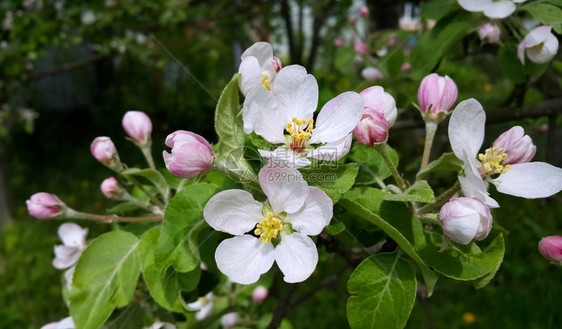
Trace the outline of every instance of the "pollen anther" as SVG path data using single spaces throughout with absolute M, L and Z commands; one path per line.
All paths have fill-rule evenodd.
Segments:
M 477 158 L 481 161 L 482 165 L 483 175 L 502 174 L 507 172 L 512 167 L 509 165 L 502 165 L 502 162 L 507 159 L 508 155 L 505 153 L 503 148 L 491 147 L 493 148 L 486 149 L 484 154 L 479 154 Z
M 271 239 L 276 238 L 278 234 L 282 229 L 283 225 L 282 221 L 271 213 L 268 213 L 257 225 L 255 231 L 254 229 L 254 234 L 261 236 L 262 242 L 267 243 L 271 241 Z
M 286 124 L 286 131 L 290 134 L 291 138 L 291 143 L 290 148 L 294 151 L 298 153 L 303 152 L 306 148 L 307 144 L 306 143 L 312 134 L 314 119 L 310 118 L 307 120 L 301 120 L 295 117 L 293 117 L 290 123 Z
M 264 74 L 262 74 L 262 86 L 271 91 L 271 84 L 270 84 L 268 75 Z

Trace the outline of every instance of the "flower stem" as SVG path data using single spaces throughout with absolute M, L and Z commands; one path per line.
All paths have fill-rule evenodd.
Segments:
M 110 215 L 100 215 L 76 211 L 72 209 L 67 209 L 65 213 L 65 217 L 70 218 L 83 219 L 88 220 L 92 220 L 106 223 L 117 222 L 155 222 L 162 221 L 163 215 L 150 216 L 146 217 L 122 217 L 114 214 Z
M 149 140 L 145 145 L 139 146 L 151 170 L 156 170 L 155 164 L 151 153 L 151 141 Z
M 385 142 L 380 144 L 374 145 L 375 149 L 380 153 L 383 158 L 383 159 L 390 170 L 396 182 L 401 190 L 403 191 L 406 189 L 406 185 L 400 174 L 391 159 L 387 149 L 387 143 Z
M 147 191 L 135 178 L 131 177 L 131 175 L 121 175 L 124 177 L 128 180 L 140 190 L 157 206 L 163 210 L 167 207 L 159 200 Z
M 434 203 L 428 204 L 418 209 L 417 212 L 418 215 L 422 215 L 433 211 L 437 211 L 444 204 L 454 195 L 460 191 L 460 184 L 458 180 L 453 186 L 444 192 L 436 198 Z
M 437 213 L 428 213 L 418 216 L 418 218 L 422 223 L 427 224 L 437 225 L 441 225 L 441 221 L 439 219 L 439 214 Z
M 427 120 L 425 125 L 426 131 L 425 143 L 424 148 L 420 170 L 426 167 L 429 161 L 432 146 L 437 128 L 437 122 L 429 120 Z

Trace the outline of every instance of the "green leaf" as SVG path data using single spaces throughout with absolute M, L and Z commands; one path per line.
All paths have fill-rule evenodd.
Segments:
M 304 178 L 307 182 L 309 186 L 314 186 L 323 190 L 332 200 L 335 204 L 340 199 L 341 195 L 349 190 L 353 185 L 358 172 L 358 164 L 354 163 L 342 165 L 338 165 L 323 164 L 301 169 Z
M 365 219 L 380 228 L 398 244 L 418 265 L 427 287 L 429 297 L 432 294 L 434 285 L 437 281 L 437 277 L 418 254 L 415 247 L 424 244 L 424 234 L 421 222 L 414 217 L 405 204 L 385 201 L 384 197 L 386 193 L 377 189 L 364 187 L 352 189 L 343 196 L 339 203 L 350 213 Z
M 130 168 L 121 172 L 122 175 L 128 177 L 132 177 L 132 176 L 145 178 L 154 186 L 156 187 L 160 195 L 166 200 L 169 198 L 169 194 L 170 192 L 168 184 L 166 180 L 160 172 L 150 169 L 146 169 Z
M 374 255 L 362 262 L 353 272 L 347 284 L 348 290 L 351 295 L 347 303 L 347 318 L 352 329 L 397 329 L 404 328 L 407 322 L 416 297 L 416 278 L 415 273 L 410 263 L 400 257 L 400 252 L 392 254 L 387 253 Z
M 490 272 L 484 276 L 475 280 L 473 283 L 475 289 L 481 289 L 488 285 L 493 279 L 497 273 L 503 261 L 503 256 L 502 254 L 502 258 L 499 262 L 498 260 L 496 267 Z
M 344 223 L 342 222 L 336 222 L 325 227 L 324 229 L 328 234 L 333 235 L 337 235 L 343 232 L 345 229 L 346 228 Z
M 185 273 L 175 272 L 171 266 L 162 266 L 160 267 L 155 264 L 154 247 L 157 243 L 160 232 L 160 227 L 155 227 L 145 232 L 141 238 L 138 250 L 141 260 L 141 264 L 144 281 L 146 282 L 150 294 L 158 304 L 171 311 L 176 312 L 181 312 L 185 311 L 182 302 L 181 291 L 190 291 L 194 290 L 199 282 L 201 272 L 198 266 L 193 271 Z
M 524 71 L 524 68 L 517 56 L 517 47 L 512 43 L 506 43 L 498 52 L 497 58 L 497 62 L 501 72 L 506 77 L 516 84 L 520 84 L 526 81 L 526 75 Z
M 97 329 L 101 327 L 116 307 L 122 307 L 128 304 L 131 300 L 135 291 L 140 272 L 140 263 L 137 251 L 139 240 L 133 234 L 122 231 L 114 231 L 102 235 L 95 239 L 87 248 L 81 256 L 77 264 L 73 279 L 70 297 L 70 313 L 78 329 Z
M 463 162 L 456 157 L 452 152 L 442 154 L 438 159 L 431 162 L 424 168 L 419 171 L 416 176 L 416 179 L 420 179 L 423 178 L 430 173 L 438 171 L 460 171 L 464 166 Z
M 124 214 L 131 212 L 135 210 L 142 209 L 142 208 L 138 203 L 130 202 L 123 202 L 107 210 L 108 213 L 119 214 L 121 215 Z
M 241 182 L 254 181 L 258 178 L 244 157 L 244 135 L 240 104 L 239 105 L 238 84 L 239 75 L 235 74 L 231 81 L 227 85 L 223 91 L 218 101 L 215 114 L 215 129 L 218 136 L 219 140 L 216 146 L 216 157 L 214 165 L 218 168 L 225 172 L 232 178 Z
M 383 180 L 391 176 L 391 172 L 379 152 L 375 149 L 362 144 L 355 144 L 352 150 L 349 158 L 359 164 L 359 171 L 356 179 L 356 183 L 362 185 L 370 185 L 375 183 L 379 180 Z M 396 151 L 387 145 L 387 149 L 391 159 L 396 167 L 398 164 L 398 156 Z
M 437 271 L 448 277 L 458 280 L 464 281 L 477 279 L 489 274 L 497 269 L 503 260 L 505 249 L 503 234 L 499 234 L 483 252 L 474 242 L 467 245 L 459 245 L 449 241 L 448 247 L 444 251 L 440 252 L 442 235 L 437 233 L 430 233 L 426 237 L 427 243 L 417 251 L 421 257 L 426 263 Z
M 390 201 L 416 202 L 431 203 L 435 201 L 433 190 L 431 188 L 425 180 L 418 180 L 413 185 L 408 188 L 401 194 L 391 194 L 389 193 L 385 195 L 384 199 Z
M 335 59 L 334 63 L 336 70 L 337 70 L 343 73 L 347 73 L 350 69 L 352 64 L 355 57 L 355 53 L 353 49 L 349 47 L 339 47 L 337 50 Z
M 452 6 L 456 4 L 457 0 L 436 0 L 429 2 L 424 2 L 420 3 L 422 15 L 425 18 L 433 19 L 434 20 L 438 20 L 448 13 Z
M 199 249 L 197 242 L 197 235 L 200 229 L 204 227 L 203 210 L 208 200 L 219 191 L 219 188 L 207 183 L 192 184 L 185 187 L 171 199 L 166 209 L 159 238 L 156 245 L 155 256 L 155 261 L 156 265 L 162 268 L 172 264 L 176 271 L 185 273 L 193 270 L 199 265 L 200 261 Z
M 553 27 L 554 31 L 558 34 L 562 34 L 562 9 L 550 4 L 539 3 L 541 4 L 532 4 L 524 8 L 535 18 L 545 25 L 549 25 Z

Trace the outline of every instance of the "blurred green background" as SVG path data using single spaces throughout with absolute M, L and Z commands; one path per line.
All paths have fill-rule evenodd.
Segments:
M 39 190 L 56 194 L 72 208 L 100 213 L 114 205 L 99 192 L 99 184 L 112 173 L 90 156 L 89 145 L 96 136 L 111 136 L 125 163 L 131 166 L 143 165 L 143 157 L 133 144 L 125 140 L 120 120 L 127 110 L 145 111 L 153 120 L 153 153 L 160 168 L 165 136 L 178 129 L 194 131 L 216 142 L 212 121 L 218 94 L 237 70 L 240 54 L 255 41 L 270 41 L 284 65 L 301 64 L 317 77 L 320 89 L 320 105 L 341 92 L 380 84 L 396 98 L 400 113 L 396 129 L 391 132 L 389 143 L 401 153 L 400 168 L 411 178 L 419 166 L 424 134 L 413 103 L 421 77 L 434 71 L 453 78 L 459 89 L 459 100 L 476 97 L 489 112 L 503 107 L 539 103 L 562 96 L 559 60 L 537 74 L 520 81 L 497 66 L 497 48 L 489 45 L 481 47 L 477 35 L 466 29 L 461 32 L 446 29 L 452 18 L 476 26 L 483 20 L 460 10 L 454 1 L 433 1 L 412 4 L 422 9 L 417 21 L 440 20 L 434 31 L 424 29 L 411 31 L 398 28 L 398 19 L 404 15 L 404 1 L 367 1 L 372 14 L 366 23 L 358 15 L 359 1 L 168 1 L 71 1 L 10 0 L 0 3 L 1 34 L 0 47 L 0 194 L 1 198 L 0 265 L 0 328 L 35 328 L 67 316 L 60 286 L 62 272 L 52 268 L 53 246 L 60 243 L 55 231 L 61 222 L 36 220 L 27 215 L 25 200 Z M 435 328 L 556 328 L 562 321 L 562 270 L 547 263 L 536 250 L 540 237 L 562 233 L 562 200 L 560 195 L 544 200 L 525 200 L 491 193 L 504 206 L 494 211 L 494 229 L 506 232 L 506 258 L 496 277 L 486 289 L 475 290 L 472 285 L 441 278 L 433 297 L 418 300 L 407 328 L 431 328 L 425 313 L 429 312 Z M 514 121 L 501 110 L 499 120 L 487 127 L 485 145 L 514 124 L 522 124 L 539 149 L 535 159 L 562 166 L 560 116 L 530 117 Z M 344 299 L 330 291 L 323 291 L 287 316 L 295 328 L 347 328 Z M 369 65 L 381 69 L 384 79 L 370 83 L 361 77 L 361 70 Z M 440 128 L 433 157 L 449 149 L 445 123 Z M 371 56 L 355 56 L 352 42 L 367 38 Z M 430 183 L 440 189 L 455 181 L 454 175 L 433 176 Z M 90 228 L 90 238 L 110 229 L 103 224 L 79 223 Z M 344 38 L 344 47 L 335 47 L 334 38 Z M 395 46 L 386 45 L 393 34 L 399 39 Z M 399 70 L 404 62 L 412 63 L 411 71 Z M 348 22 L 349 17 L 359 18 L 355 27 Z M 385 47 L 388 54 L 376 54 Z

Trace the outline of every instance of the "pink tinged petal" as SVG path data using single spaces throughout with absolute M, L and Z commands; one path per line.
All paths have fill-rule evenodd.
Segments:
M 209 316 L 212 312 L 213 308 L 213 303 L 214 302 L 210 301 L 208 302 L 202 306 L 199 312 L 197 312 L 195 316 L 196 320 L 200 321 L 204 319 Z
M 503 133 L 494 141 L 492 145 L 497 148 L 503 148 L 505 153 L 507 154 L 507 158 L 502 162 L 504 165 L 529 162 L 536 153 L 536 147 L 529 136 L 524 134 L 524 129 L 519 126 L 515 126 Z
M 434 73 L 425 77 L 420 84 L 418 91 L 418 99 L 422 113 L 426 114 L 429 110 L 432 114 L 436 114 L 440 112 L 448 112 L 456 100 L 458 92 L 456 85 L 453 80 L 447 76 L 443 77 Z
M 163 150 L 163 158 L 166 166 L 169 171 L 176 176 L 184 178 L 191 178 L 196 176 L 202 172 L 211 168 L 214 157 L 211 147 L 207 140 L 197 134 L 187 131 L 177 131 L 166 137 L 166 145 L 172 148 L 171 154 Z
M 390 126 L 386 119 L 382 114 L 378 112 L 373 110 L 367 109 L 364 114 L 358 125 L 354 128 L 353 133 L 360 143 L 367 145 L 371 145 L 381 143 L 387 140 L 389 130 Z
M 262 86 L 262 75 L 261 68 L 259 64 L 258 59 L 254 57 L 248 57 L 243 59 L 239 67 L 238 73 L 242 74 L 239 81 L 239 87 L 243 95 L 247 96 L 252 89 Z
M 444 219 L 442 219 L 443 221 L 442 227 L 445 234 L 452 240 L 458 243 L 465 245 L 469 243 L 473 240 L 476 235 L 479 225 L 479 214 L 473 214 L 468 216 L 458 217 L 451 217 Z
M 44 192 L 40 192 L 32 195 L 29 200 L 26 201 L 27 208 L 30 215 L 38 219 L 50 219 L 55 217 L 61 214 L 65 206 L 63 202 L 55 195 Z
M 258 302 L 258 303 L 263 301 L 267 298 L 268 294 L 268 290 L 265 286 L 259 285 L 253 290 L 252 294 L 252 298 L 254 302 Z
M 143 112 L 139 111 L 127 111 L 122 120 L 122 125 L 125 131 L 130 138 L 134 141 L 138 143 L 146 143 L 151 136 L 152 128 L 152 123 L 148 115 Z
M 256 224 L 262 219 L 262 204 L 254 200 L 253 196 L 249 192 L 236 189 L 219 192 L 207 202 L 203 212 L 205 220 L 213 229 L 235 235 L 241 235 L 253 229 Z
M 65 246 L 61 245 L 54 246 L 54 250 L 56 257 L 51 264 L 57 269 L 65 269 L 70 267 L 76 264 L 82 253 L 82 250 L 79 248 Z
M 369 67 L 364 69 L 361 72 L 362 77 L 368 82 L 373 82 L 383 78 L 383 76 L 379 69 Z
M 308 195 L 309 191 L 308 186 L 301 173 L 297 170 L 293 168 L 285 168 L 276 166 L 270 162 L 269 165 L 262 168 L 259 173 L 259 180 L 260 186 L 267 197 L 275 216 L 282 212 L 294 213 L 301 209 Z
M 242 284 L 250 284 L 256 282 L 262 274 L 268 271 L 271 267 L 275 259 L 274 246 L 270 243 L 263 243 L 261 239 L 248 235 L 243 235 L 227 239 L 221 242 L 217 248 L 215 254 L 215 260 L 220 271 L 227 276 L 230 281 Z
M 301 120 L 306 120 L 311 118 L 318 105 L 318 85 L 316 79 L 310 74 L 308 74 L 305 68 L 299 65 L 292 65 L 284 67 L 280 70 L 276 78 L 275 83 L 271 91 L 275 100 L 278 104 L 279 111 L 279 115 L 275 117 L 270 117 L 266 120 L 274 121 L 281 120 L 280 124 L 284 127 L 288 123 L 295 117 Z
M 314 187 L 309 187 L 309 193 L 302 208 L 298 212 L 288 215 L 286 220 L 291 223 L 294 230 L 309 236 L 314 236 L 320 234 L 325 226 L 329 224 L 333 214 L 333 204 L 331 199 L 325 192 L 318 188 Z
M 558 47 L 558 39 L 551 33 L 552 27 L 550 26 L 539 26 L 528 33 L 518 46 L 518 57 L 523 64 L 525 64 L 525 51 L 529 57 L 533 56 L 532 61 L 537 60 L 539 64 L 543 60 L 549 57 L 541 55 L 541 51 L 545 51 L 545 55 L 553 51 L 555 55 Z M 532 48 L 541 44 L 544 43 L 543 48 L 531 50 Z M 543 62 L 547 62 L 551 59 L 549 59 Z
M 361 55 L 367 54 L 368 52 L 368 46 L 365 44 L 361 42 L 356 42 L 354 46 L 354 50 L 356 54 Z
M 75 329 L 75 325 L 71 317 L 68 317 L 59 322 L 57 329 Z
M 562 266 L 562 236 L 549 236 L 541 239 L 538 246 L 538 249 L 541 255 L 552 262 L 558 263 Z
M 559 44 L 557 37 L 550 33 L 546 40 L 543 43 L 542 47 L 535 47 L 527 48 L 526 51 L 527 55 L 531 61 L 535 63 L 540 64 L 548 63 L 556 54 L 558 50 Z
M 54 322 L 47 324 L 41 327 L 41 329 L 56 329 L 56 328 L 58 324 L 58 322 Z
M 221 324 L 224 329 L 230 329 L 234 327 L 237 324 L 238 320 L 238 316 L 236 312 L 232 312 L 226 314 L 221 317 Z
M 481 26 L 479 30 L 479 36 L 482 41 L 486 40 L 490 43 L 495 43 L 499 41 L 500 39 L 500 31 L 499 26 L 488 23 L 486 23 Z
M 491 181 L 499 192 L 528 199 L 545 198 L 555 194 L 562 190 L 562 169 L 543 162 L 530 162 L 528 163 L 521 163 L 512 165 L 510 170 L 506 173 Z
M 486 116 L 484 111 L 479 102 L 471 98 L 458 104 L 451 116 L 448 129 L 448 134 L 452 149 L 457 158 L 463 159 L 465 152 L 470 159 L 476 158 L 483 141 Z
M 352 139 L 352 134 L 348 134 L 348 135 L 342 138 L 341 140 L 329 143 L 327 143 L 324 145 L 309 152 L 306 156 L 308 157 L 317 159 L 323 161 L 336 161 L 340 159 L 349 153 L 351 147 Z
M 484 15 L 490 18 L 495 19 L 501 19 L 505 18 L 509 16 L 514 12 L 516 8 L 515 4 L 511 1 L 497 1 L 492 3 L 483 10 Z
M 244 126 L 244 133 L 249 134 L 254 130 L 254 126 L 259 119 L 265 112 L 264 110 L 268 105 L 271 101 L 271 93 L 265 88 L 253 88 L 248 94 L 244 102 L 242 115 Z
M 258 61 L 261 67 L 262 66 L 273 58 L 273 50 L 271 44 L 264 42 L 257 42 L 245 50 L 241 57 L 242 61 L 243 60 L 249 57 L 255 57 Z
M 326 103 L 320 112 L 315 123 L 316 127 L 312 132 L 312 138 L 308 141 L 312 144 L 317 143 L 327 143 L 337 141 L 349 134 L 357 125 L 360 120 L 363 113 L 364 103 L 362 97 L 358 94 L 354 92 L 344 92 Z
M 281 242 L 275 247 L 275 259 L 284 276 L 284 280 L 289 283 L 301 282 L 307 279 L 312 274 L 316 267 L 318 260 L 318 253 L 315 245 L 311 238 L 303 234 L 295 232 L 296 233 L 289 234 L 281 233 Z
M 360 96 L 364 99 L 364 106 L 365 110 L 373 110 L 382 114 L 388 122 L 390 127 L 393 125 L 396 119 L 397 115 L 397 111 L 396 104 L 394 99 L 391 95 L 384 91 L 383 87 L 377 86 L 367 88 L 360 92 Z
M 297 154 L 291 150 L 283 147 L 280 147 L 272 151 L 269 151 L 258 149 L 258 151 L 262 157 L 269 159 L 267 166 L 275 167 L 288 168 L 302 168 L 307 166 L 311 164 L 310 160 Z
M 475 12 L 480 12 L 487 8 L 492 2 L 492 0 L 458 0 L 459 5 L 464 9 L 468 11 Z
M 74 223 L 65 223 L 58 227 L 58 234 L 62 241 L 65 246 L 78 247 L 82 248 L 85 246 L 86 238 L 88 232 L 88 228 L 84 229 L 78 225 Z
M 102 136 L 100 137 L 96 137 L 91 144 L 90 149 L 92 155 L 100 162 L 104 164 L 109 164 L 117 154 L 116 148 L 112 141 L 109 137 Z
M 467 197 L 451 198 L 441 209 L 439 216 L 443 223 L 443 229 L 445 234 L 455 241 L 464 244 L 468 244 L 472 239 L 482 240 L 488 236 L 492 226 L 492 217 L 489 208 L 478 199 Z

